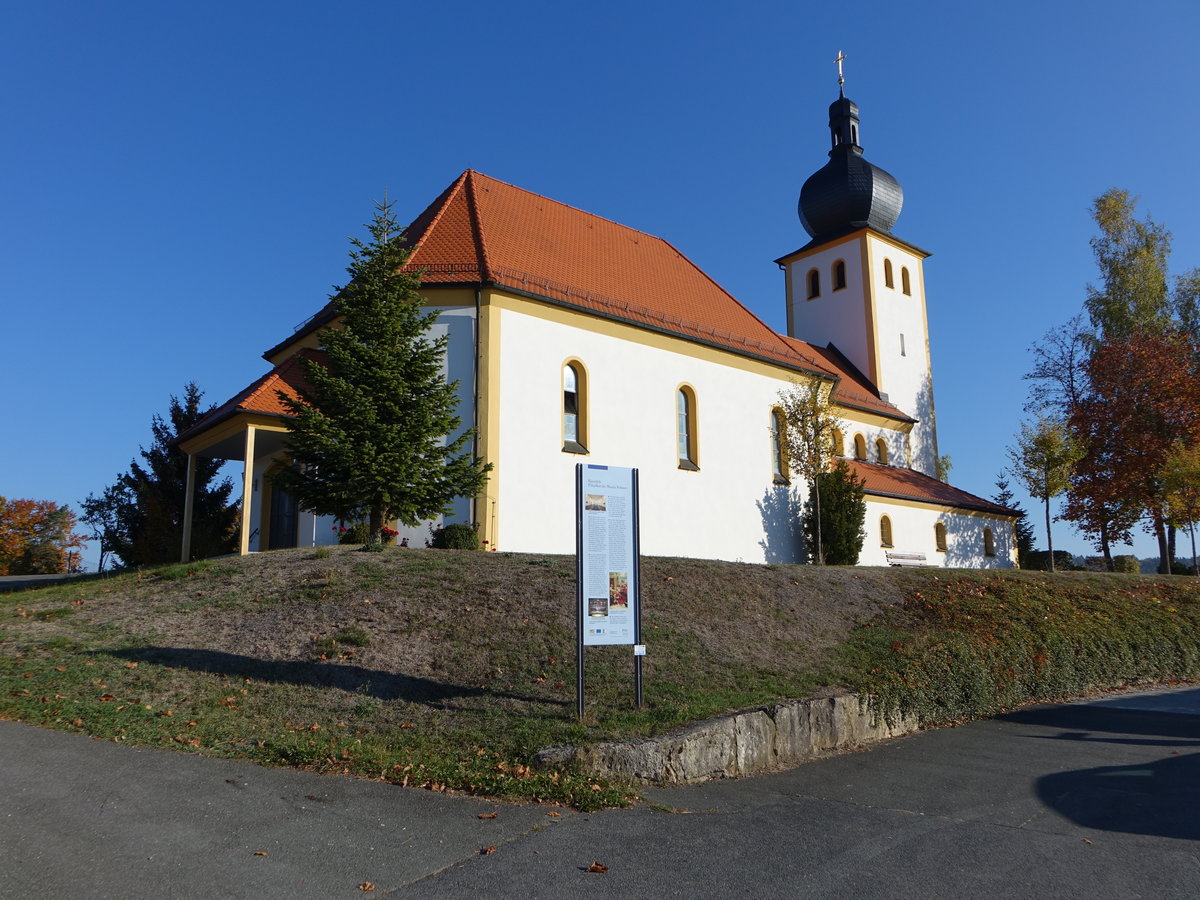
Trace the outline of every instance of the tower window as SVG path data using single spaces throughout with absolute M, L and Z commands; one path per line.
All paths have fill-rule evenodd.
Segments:
M 880 539 L 882 547 L 889 548 L 893 546 L 892 525 L 889 516 L 885 515 L 880 518 Z
M 862 461 L 867 461 L 867 447 L 865 439 L 862 434 L 856 434 L 854 437 L 855 459 Z
M 905 337 L 903 333 L 899 333 L 900 345 L 900 354 L 902 357 L 907 355 L 906 354 Z
M 986 557 L 991 558 L 995 557 L 995 546 L 993 533 L 991 527 L 985 527 L 983 532 L 984 546 L 984 553 Z
M 903 294 L 911 296 L 911 284 L 909 271 L 907 267 L 902 267 L 901 272 L 901 281 Z
M 842 457 L 844 454 L 844 439 L 843 434 L 840 429 L 833 429 L 831 436 L 832 452 L 835 457 Z
M 698 459 L 696 433 L 696 398 L 693 390 L 687 386 L 681 386 L 677 391 L 677 433 L 678 465 L 680 469 L 698 470 Z
M 942 552 L 946 552 L 948 548 L 946 527 L 943 522 L 938 522 L 935 526 L 935 539 L 936 549 Z
M 876 440 L 876 450 L 878 463 L 882 465 L 888 465 L 889 459 L 888 448 L 885 440 L 881 437 Z
M 838 290 L 846 288 L 847 284 L 846 279 L 846 266 L 844 261 L 839 260 L 834 264 L 833 271 L 833 289 Z
M 569 362 L 562 367 L 563 393 L 562 422 L 564 452 L 586 453 L 586 376 L 582 364 L 575 362 Z
M 893 266 L 890 259 L 885 258 L 884 263 L 884 279 L 885 287 L 895 289 Z
M 820 296 L 820 278 L 819 271 L 814 268 L 807 273 L 807 284 L 808 288 L 807 299 L 813 299 Z

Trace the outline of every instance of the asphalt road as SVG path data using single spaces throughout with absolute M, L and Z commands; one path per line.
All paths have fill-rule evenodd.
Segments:
M 342 778 L 329 778 L 154 750 L 140 750 L 0 721 L 0 897 L 352 897 L 617 896 L 1180 898 L 1200 898 L 1200 688 L 1162 692 L 1132 692 L 1089 703 L 1039 707 L 967 726 L 927 732 L 771 776 L 649 792 L 646 807 L 590 814 L 494 804 Z M 595 861 L 608 871 L 585 871 Z

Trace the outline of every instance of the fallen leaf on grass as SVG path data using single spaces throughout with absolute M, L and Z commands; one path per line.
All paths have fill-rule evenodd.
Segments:
M 375 885 L 370 882 L 364 882 L 357 885 L 357 886 L 360 891 L 366 892 L 370 892 L 375 890 Z
M 562 815 L 556 811 L 550 811 L 545 814 L 549 817 L 559 817 Z
M 258 856 L 265 857 L 269 855 L 267 851 L 263 851 L 255 851 L 253 855 Z
M 497 849 L 496 845 L 491 845 L 480 850 L 480 855 L 490 855 L 494 853 Z
M 105 702 L 111 701 L 115 699 L 114 695 L 105 693 L 107 694 L 102 694 L 99 698 L 100 701 Z
M 498 817 L 498 813 L 494 812 L 489 813 L 484 813 L 478 814 L 477 818 L 482 820 L 485 819 L 494 819 Z
M 135 661 L 129 662 L 124 665 L 124 668 L 129 669 L 133 669 L 138 667 L 139 663 Z
M 590 873 L 606 873 L 609 867 L 597 861 L 593 861 L 590 865 L 586 867 L 584 871 Z

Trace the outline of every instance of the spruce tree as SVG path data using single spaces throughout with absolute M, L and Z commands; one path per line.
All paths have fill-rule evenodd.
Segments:
M 824 565 L 856 565 L 865 539 L 865 515 L 866 511 L 864 483 L 853 474 L 844 460 L 838 459 L 831 470 L 817 475 L 813 482 L 803 515 L 803 526 L 809 548 L 814 548 L 819 523 L 823 537 Z M 819 494 L 820 506 L 814 501 Z
M 370 544 L 380 544 L 382 526 L 397 519 L 410 527 L 446 511 L 454 497 L 475 495 L 483 486 L 488 468 L 466 451 L 472 431 L 450 438 L 461 425 L 456 410 L 457 382 L 448 382 L 442 373 L 448 338 L 429 336 L 438 314 L 423 311 L 419 275 L 403 272 L 409 253 L 386 198 L 368 226 L 370 241 L 351 240 L 349 282 L 333 294 L 339 324 L 320 332 L 325 362 L 303 361 L 309 388 L 301 390 L 299 400 L 280 394 L 281 401 L 293 416 L 286 445 L 294 466 L 277 474 L 275 483 L 295 496 L 302 509 L 348 521 L 367 517 Z
M 1028 520 L 1028 516 L 1022 505 L 1015 498 L 1009 480 L 1002 474 L 997 477 L 995 484 L 997 490 L 991 499 L 999 505 L 1017 512 L 1019 516 L 1014 525 L 1014 529 L 1018 560 L 1018 567 L 1024 568 L 1029 554 L 1034 548 L 1035 534 L 1034 529 Z
M 119 475 L 115 484 L 105 488 L 100 497 L 90 495 L 82 504 L 82 522 L 92 526 L 101 540 L 102 550 L 116 554 L 126 566 L 154 565 L 178 561 L 182 542 L 184 506 L 186 490 L 187 456 L 175 443 L 175 439 L 216 407 L 201 408 L 203 393 L 194 382 L 186 384 L 182 400 L 172 394 L 167 421 L 156 413 L 150 421 L 154 440 L 150 448 L 140 450 L 144 466 L 133 460 L 129 472 Z M 197 559 L 232 552 L 239 505 L 229 500 L 234 484 L 227 478 L 213 485 L 224 460 L 197 458 L 194 484 L 192 554 Z

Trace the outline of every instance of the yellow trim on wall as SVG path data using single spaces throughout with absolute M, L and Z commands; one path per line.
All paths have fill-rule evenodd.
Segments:
M 997 521 L 1004 521 L 1015 522 L 1018 517 L 1008 516 L 961 508 L 948 505 L 912 499 L 897 498 L 878 495 L 867 491 L 865 495 L 865 501 L 903 507 L 911 509 L 918 509 Z
M 245 460 L 243 478 L 243 493 L 241 511 L 239 550 L 241 555 L 247 555 L 249 551 L 253 506 L 253 493 L 254 449 L 256 427 L 251 424 L 245 428 L 244 449 Z
M 216 426 L 200 433 L 179 445 L 180 449 L 186 454 L 199 454 L 204 450 L 240 433 L 250 427 L 265 431 L 284 432 L 290 430 L 279 418 L 267 415 L 247 413 L 239 413 Z
M 865 326 L 867 346 L 867 356 L 870 365 L 869 380 L 882 393 L 885 389 L 882 380 L 877 331 L 879 318 L 876 307 L 875 287 L 870 242 L 864 238 L 860 245 L 860 256 L 863 282 Z
M 480 293 L 478 331 L 478 377 L 477 404 L 478 454 L 483 462 L 493 464 L 486 483 L 476 500 L 476 515 L 480 539 L 490 548 L 499 547 L 498 506 L 501 472 L 499 464 L 500 440 L 500 387 L 501 311 L 504 305 L 496 302 L 497 294 L 489 289 Z

